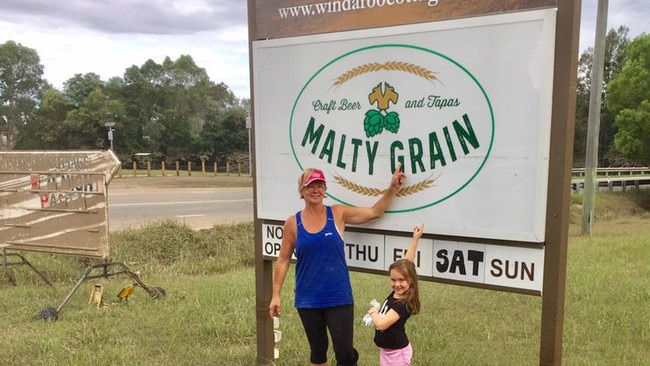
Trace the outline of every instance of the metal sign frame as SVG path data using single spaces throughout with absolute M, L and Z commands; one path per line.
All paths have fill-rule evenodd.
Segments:
M 38 316 L 42 321 L 57 321 L 61 311 L 83 282 L 92 279 L 123 275 L 128 276 L 153 298 L 163 298 L 167 295 L 163 287 L 148 286 L 140 279 L 139 275 L 122 262 L 109 262 L 108 221 L 108 185 L 119 169 L 121 163 L 112 150 L 85 151 L 22 151 L 0 152 L 0 234 L 3 241 L 0 245 L 3 269 L 16 265 L 28 265 L 46 284 L 51 285 L 47 278 L 19 253 L 7 253 L 7 250 L 36 252 L 67 255 L 100 259 L 101 263 L 91 264 L 62 302 L 56 307 L 46 307 L 40 310 Z M 18 257 L 21 261 L 7 261 L 11 257 Z
M 542 320 L 540 350 L 540 365 L 561 365 L 567 251 L 573 135 L 574 129 L 579 24 L 581 1 L 559 0 L 520 1 L 508 0 L 504 1 L 434 1 L 445 11 L 444 19 L 479 16 L 510 11 L 521 11 L 549 7 L 557 8 L 553 73 L 549 166 L 547 186 L 546 216 L 543 247 L 544 265 L 542 292 Z M 382 17 L 379 9 L 367 10 L 374 15 L 362 19 L 350 13 L 332 12 L 325 15 L 321 14 L 310 18 L 310 25 L 278 19 L 278 7 L 302 6 L 291 0 L 282 0 L 271 5 L 267 2 L 248 0 L 249 26 L 250 82 L 252 97 L 255 91 L 254 76 L 253 41 L 263 39 L 358 29 L 442 20 L 441 14 L 425 7 L 426 2 L 422 2 L 420 11 L 406 15 L 394 10 L 388 17 Z M 268 315 L 268 306 L 272 293 L 273 259 L 264 253 L 263 230 L 265 224 L 279 224 L 275 222 L 264 222 L 258 218 L 257 203 L 254 207 L 255 227 L 255 245 L 257 344 L 257 362 L 261 365 L 273 365 L 273 324 Z M 259 200 L 257 183 L 254 187 L 254 201 Z M 368 23 L 368 19 L 381 19 L 380 23 Z M 253 142 L 257 138 L 253 126 Z M 255 106 L 255 100 L 251 97 L 251 106 Z
M 14 151 L 12 152 L 0 152 L 0 231 L 5 249 L 69 255 L 105 259 L 109 257 L 108 233 L 108 205 L 107 186 L 119 169 L 120 163 L 113 151 Z

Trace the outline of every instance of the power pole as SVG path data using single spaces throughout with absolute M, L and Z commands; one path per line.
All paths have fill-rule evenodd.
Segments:
M 588 127 L 585 166 L 584 189 L 582 224 L 582 235 L 590 235 L 592 227 L 594 215 L 595 198 L 597 191 L 597 177 L 598 153 L 601 101 L 604 66 L 608 5 L 608 0 L 598 0 L 598 6 L 592 72 L 590 101 L 588 119 Z

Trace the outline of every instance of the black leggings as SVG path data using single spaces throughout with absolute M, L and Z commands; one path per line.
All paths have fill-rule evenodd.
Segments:
M 310 346 L 310 362 L 315 364 L 327 362 L 328 338 L 327 333 L 327 329 L 329 329 L 338 366 L 357 366 L 358 354 L 356 350 L 353 346 L 353 338 L 354 304 L 334 307 L 317 309 L 303 308 L 297 309 L 307 336 Z

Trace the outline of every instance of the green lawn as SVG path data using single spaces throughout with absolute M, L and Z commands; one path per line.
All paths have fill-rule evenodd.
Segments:
M 45 323 L 37 318 L 38 311 L 46 306 L 57 306 L 68 294 L 88 263 L 71 258 L 30 253 L 23 254 L 56 285 L 49 288 L 26 268 L 14 268 L 0 276 L 0 353 L 3 365 L 254 365 L 256 361 L 255 306 L 252 223 L 218 227 L 198 233 L 170 221 L 135 230 L 119 231 L 111 235 L 113 256 L 140 272 L 145 284 L 164 287 L 168 295 L 164 300 L 153 300 L 141 289 L 137 289 L 127 304 L 115 304 L 117 291 L 132 281 L 122 276 L 94 280 L 83 284 L 62 310 L 58 321 Z M 601 195 L 597 203 L 597 216 L 592 237 L 579 236 L 580 214 L 577 205 L 573 207 L 569 241 L 564 328 L 563 361 L 564 365 L 650 365 L 650 217 L 643 197 L 631 199 L 629 194 Z M 422 313 L 408 320 L 407 330 L 414 348 L 413 365 L 539 365 L 541 297 L 427 282 L 421 282 Z M 366 302 L 386 295 L 389 290 L 388 276 L 353 272 L 352 279 L 357 301 L 355 343 L 361 355 L 359 365 L 377 365 L 378 352 L 372 341 L 372 330 L 363 325 L 361 319 L 367 309 Z M 291 292 L 293 277 L 290 273 L 283 294 L 284 310 L 280 326 L 284 338 L 277 344 L 280 354 L 277 365 L 308 365 L 308 346 L 292 302 Z M 101 308 L 87 304 L 93 283 L 102 284 L 107 305 Z M 9 278 L 15 278 L 16 286 L 11 285 Z

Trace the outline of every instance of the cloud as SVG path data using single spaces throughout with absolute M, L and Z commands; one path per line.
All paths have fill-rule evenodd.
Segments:
M 77 74 L 96 73 L 104 80 L 123 75 L 125 70 L 132 65 L 140 66 L 150 59 L 160 64 L 167 56 L 174 60 L 183 55 L 190 55 L 198 66 L 205 68 L 210 78 L 217 83 L 224 82 L 240 98 L 248 98 L 249 88 L 247 5 L 245 0 L 115 0 L 110 1 L 76 0 L 57 1 L 45 0 L 2 0 L 2 14 L 0 18 L 0 43 L 13 40 L 37 51 L 44 66 L 44 77 L 57 88 L 62 88 L 65 81 Z
M 37 51 L 44 66 L 44 78 L 61 90 L 65 81 L 77 74 L 96 73 L 104 80 L 123 76 L 125 70 L 133 65 L 140 66 L 150 59 L 161 64 L 166 57 L 176 59 L 182 55 L 190 55 L 199 67 L 203 67 L 214 82 L 227 84 L 238 98 L 248 98 L 250 94 L 249 83 L 247 0 L 17 0 L 0 0 L 0 44 L 12 40 Z M 608 30 L 622 25 L 629 26 L 631 38 L 649 30 L 650 9 L 645 0 L 609 0 Z M 594 45 L 597 0 L 582 0 L 580 52 Z
M 165 35 L 172 34 L 191 34 L 196 32 L 213 31 L 247 24 L 246 2 L 241 0 L 188 0 L 184 1 L 174 0 L 116 0 L 108 1 L 74 0 L 59 1 L 43 0 L 3 0 L 3 17 L 29 23 L 31 27 L 39 25 L 49 28 L 70 27 L 83 28 L 95 31 L 117 34 L 131 34 L 136 33 Z
M 647 3 L 647 0 L 608 0 L 607 28 L 607 32 L 612 29 L 616 30 L 621 26 L 627 26 L 630 30 L 629 35 L 631 39 L 641 34 L 650 32 L 650 7 Z M 581 52 L 590 47 L 594 47 L 596 29 L 597 13 L 599 4 L 599 0 L 583 0 L 582 4 L 580 44 L 580 50 Z

